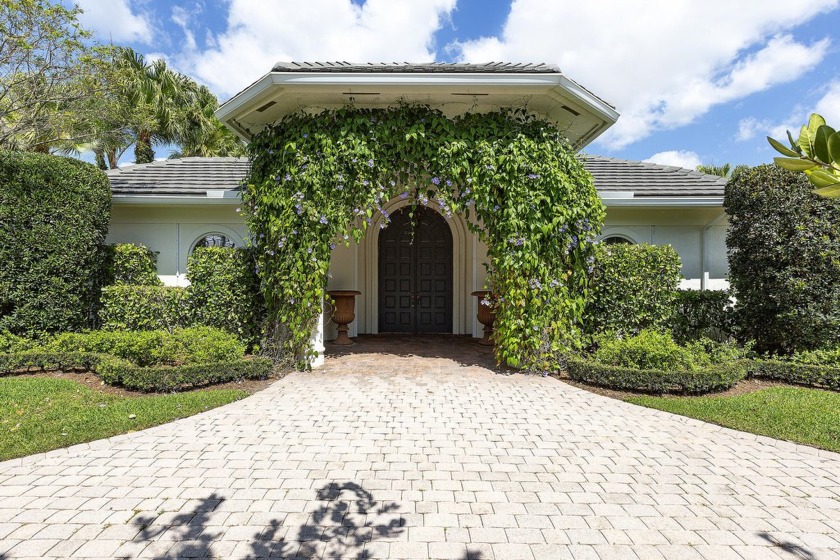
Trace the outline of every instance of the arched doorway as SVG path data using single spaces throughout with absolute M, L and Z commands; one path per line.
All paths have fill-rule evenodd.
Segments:
M 413 222 L 410 216 L 411 207 L 404 207 L 392 214 L 390 224 L 379 234 L 379 280 L 378 331 L 382 333 L 388 332 L 419 333 L 451 333 L 453 314 L 453 258 L 452 235 L 448 224 L 437 212 L 422 206 L 417 206 Z

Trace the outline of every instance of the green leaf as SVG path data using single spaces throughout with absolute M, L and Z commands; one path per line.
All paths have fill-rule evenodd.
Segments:
M 830 160 L 826 160 L 826 163 L 831 163 L 835 162 L 840 163 L 840 132 L 836 132 L 829 137 L 827 142 L 829 155 Z
M 775 164 L 780 167 L 792 171 L 804 171 L 812 169 L 818 166 L 814 162 L 804 159 L 799 159 L 776 157 L 774 160 Z
M 825 119 L 820 115 L 816 113 L 812 113 L 809 118 L 808 126 L 808 130 L 811 136 L 815 136 L 819 128 L 820 127 L 826 125 Z
M 828 138 L 837 132 L 834 129 L 827 125 L 822 125 L 817 130 L 814 141 L 814 153 L 817 159 L 825 163 L 830 163 L 830 157 L 828 147 Z
M 782 154 L 786 156 L 795 157 L 793 158 L 799 157 L 799 153 L 791 149 L 786 147 L 778 141 L 774 139 L 769 136 L 766 137 L 768 141 L 775 150 Z
M 840 183 L 840 177 L 834 175 L 821 169 L 808 172 L 809 179 L 813 185 L 819 189 L 820 188 L 832 187 Z
M 836 198 L 840 197 L 840 183 L 836 183 L 835 185 L 816 189 L 813 191 L 814 193 L 827 198 Z
M 797 152 L 798 156 L 802 154 L 802 152 L 801 148 L 796 141 L 794 141 L 793 137 L 790 131 L 786 131 L 787 136 L 790 143 L 791 149 L 792 149 Z
M 803 125 L 800 130 L 800 134 L 798 140 L 798 144 L 803 153 L 810 157 L 813 155 L 812 135 L 810 134 L 807 126 Z

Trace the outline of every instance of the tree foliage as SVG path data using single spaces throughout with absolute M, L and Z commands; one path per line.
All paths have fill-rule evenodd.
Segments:
M 69 8 L 43 0 L 0 0 L 0 148 L 32 150 L 46 152 L 66 135 L 69 127 L 67 110 L 86 95 L 84 86 L 89 67 L 90 52 L 85 49 L 84 40 L 89 36 L 80 26 L 77 20 L 78 8 Z
M 256 238 L 257 260 L 268 311 L 268 336 L 265 351 L 304 363 L 311 357 L 310 336 L 322 309 L 333 244 L 361 239 L 377 211 L 388 217 L 382 206 L 397 197 L 437 209 L 447 218 L 460 211 L 487 246 L 493 287 L 498 297 L 495 342 L 497 360 L 516 366 L 538 369 L 553 367 L 558 352 L 580 343 L 593 240 L 599 231 L 605 213 L 590 176 L 560 133 L 551 124 L 524 113 L 469 114 L 453 120 L 426 106 L 406 106 L 373 110 L 347 108 L 292 115 L 257 135 L 248 147 L 253 163 L 243 196 L 247 223 Z
M 776 166 L 762 165 L 737 174 L 726 187 L 724 207 L 730 219 L 727 243 L 730 268 L 730 281 L 736 300 L 735 313 L 736 323 L 744 340 L 755 340 L 757 350 L 784 353 L 840 344 L 840 215 L 840 202 L 813 195 L 804 175 L 787 171 Z
M 827 124 L 821 115 L 815 113 L 810 115 L 808 123 L 802 126 L 798 138 L 795 142 L 789 130 L 787 134 L 790 147 L 768 136 L 767 140 L 774 149 L 786 157 L 775 157 L 774 162 L 781 168 L 805 173 L 819 195 L 832 198 L 840 197 L 840 134 Z

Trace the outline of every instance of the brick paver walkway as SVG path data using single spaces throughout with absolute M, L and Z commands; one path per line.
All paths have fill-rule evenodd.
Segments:
M 463 341 L 441 338 L 413 344 L 413 351 L 434 357 L 371 353 L 406 341 L 373 339 L 354 348 L 357 353 L 331 357 L 323 371 L 293 374 L 248 399 L 194 417 L 145 431 L 0 465 L 0 558 L 42 557 L 161 558 L 194 557 L 414 558 L 735 559 L 840 559 L 840 456 L 735 432 L 600 397 L 546 377 L 498 374 L 485 367 L 489 356 Z

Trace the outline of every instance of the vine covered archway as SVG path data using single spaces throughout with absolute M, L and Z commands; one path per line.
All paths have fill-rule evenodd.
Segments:
M 452 119 L 427 106 L 403 106 L 386 109 L 347 108 L 291 115 L 257 135 L 249 146 L 252 168 L 243 191 L 244 211 L 255 241 L 258 267 L 269 314 L 264 350 L 276 357 L 291 358 L 301 366 L 313 355 L 309 339 L 325 298 L 331 252 L 337 243 L 361 239 L 377 211 L 388 219 L 384 204 L 396 197 L 439 208 L 444 217 L 462 213 L 468 224 L 487 246 L 491 287 L 497 297 L 496 360 L 515 366 L 543 370 L 554 366 L 559 352 L 579 345 L 593 243 L 603 221 L 604 209 L 589 175 L 560 132 L 548 122 L 522 111 L 468 114 Z

